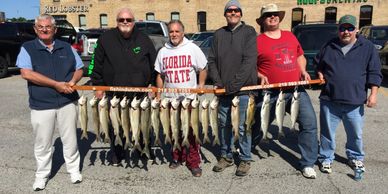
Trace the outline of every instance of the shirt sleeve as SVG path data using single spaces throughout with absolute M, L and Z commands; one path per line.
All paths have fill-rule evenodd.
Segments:
M 84 66 L 84 65 L 81 58 L 80 57 L 77 52 L 74 48 L 71 48 L 75 57 L 76 61 L 76 68 L 77 70 L 83 68 Z
M 206 57 L 200 48 L 196 45 L 194 45 L 193 48 L 195 53 L 196 59 L 196 65 L 198 65 L 194 68 L 196 68 L 196 71 L 198 71 L 202 70 L 206 68 L 207 64 L 208 61 L 207 61 Z
M 31 58 L 27 51 L 26 51 L 24 47 L 21 47 L 21 49 L 17 57 L 16 66 L 23 69 L 31 69 L 32 71 L 32 65 Z
M 155 71 L 161 74 L 162 73 L 161 70 L 161 66 L 163 65 L 163 61 L 161 59 L 161 54 L 163 51 L 163 47 L 158 53 L 155 61 L 154 68 Z

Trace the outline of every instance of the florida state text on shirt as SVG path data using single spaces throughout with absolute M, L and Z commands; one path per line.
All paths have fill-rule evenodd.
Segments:
M 181 83 L 190 81 L 190 77 L 189 72 L 190 74 L 190 69 L 192 66 L 191 55 L 180 55 L 178 56 L 174 56 L 164 57 L 162 60 L 163 63 L 162 70 L 165 74 L 165 81 L 171 83 Z

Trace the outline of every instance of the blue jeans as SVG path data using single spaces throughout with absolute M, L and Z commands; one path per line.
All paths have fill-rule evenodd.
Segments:
M 218 113 L 219 121 L 220 140 L 221 146 L 221 157 L 224 157 L 228 159 L 233 159 L 233 154 L 231 149 L 233 145 L 234 140 L 233 139 L 233 135 L 231 121 L 231 106 L 233 96 L 221 96 L 219 99 L 219 115 Z M 239 132 L 239 142 L 240 154 L 239 156 L 241 160 L 247 161 L 252 160 L 251 155 L 251 134 L 246 133 L 245 126 L 246 115 L 246 111 L 248 103 L 249 95 L 243 95 L 238 97 L 240 98 L 239 106 L 240 111 Z
M 300 101 L 299 112 L 297 122 L 299 125 L 298 143 L 298 147 L 300 151 L 301 157 L 299 164 L 302 170 L 305 167 L 312 167 L 317 160 L 318 154 L 317 120 L 316 116 L 309 96 L 303 87 L 298 87 L 298 91 L 300 92 Z M 275 113 L 276 101 L 278 97 L 280 91 L 275 89 L 271 90 L 265 90 L 261 96 L 260 93 L 256 101 L 255 124 L 252 130 L 253 141 L 252 146 L 258 145 L 262 137 L 262 134 L 260 126 L 261 124 L 261 119 L 260 115 L 263 98 L 264 93 L 269 92 L 271 96 L 270 124 L 272 123 L 275 117 Z M 289 89 L 282 92 L 285 94 L 286 106 L 286 112 L 290 113 L 292 97 L 294 89 Z
M 320 137 L 321 143 L 319 151 L 319 159 L 318 159 L 320 163 L 332 163 L 334 159 L 335 148 L 336 146 L 335 139 L 336 129 L 340 121 L 342 120 L 345 130 L 347 138 L 346 146 L 346 155 L 349 160 L 364 160 L 364 156 L 362 136 L 362 132 L 364 116 L 364 105 L 353 105 L 338 103 L 324 100 L 320 100 L 320 119 L 321 135 Z

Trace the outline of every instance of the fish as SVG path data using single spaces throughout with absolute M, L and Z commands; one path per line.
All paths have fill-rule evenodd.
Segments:
M 102 99 L 100 100 L 99 105 L 99 116 L 100 124 L 102 131 L 101 130 L 103 137 L 104 135 L 104 140 L 103 138 L 104 143 L 110 143 L 111 141 L 110 137 L 109 136 L 109 119 L 108 102 L 108 98 L 104 95 Z
M 170 144 L 172 143 L 170 135 L 170 114 L 169 103 L 170 103 L 168 98 L 163 98 L 161 102 L 160 113 L 160 119 L 163 129 L 163 133 L 165 136 L 165 144 Z
M 172 134 L 172 139 L 174 142 L 173 146 L 173 150 L 177 149 L 180 151 L 181 149 L 179 143 L 179 117 L 180 113 L 179 106 L 180 102 L 179 99 L 175 98 L 173 98 L 171 102 L 170 115 L 170 122 Z
M 183 137 L 182 146 L 186 146 L 188 149 L 190 145 L 188 137 L 189 136 L 190 124 L 190 113 L 189 108 L 191 101 L 189 98 L 184 98 L 181 103 L 182 104 L 181 109 L 180 120 L 181 118 L 181 125 L 182 133 Z
M 194 99 L 191 103 L 191 111 L 190 120 L 190 124 L 193 130 L 193 133 L 195 137 L 195 142 L 198 144 L 202 144 L 202 143 L 199 136 L 199 105 L 200 103 L 198 99 L 198 98 L 197 94 Z
M 296 121 L 298 117 L 299 111 L 300 97 L 300 93 L 296 90 L 295 90 L 292 97 L 291 106 L 290 114 L 291 120 L 291 129 L 295 130 L 295 127 Z
M 93 97 L 89 102 L 90 106 L 91 106 L 94 129 L 96 137 L 96 141 L 99 142 L 101 141 L 100 136 L 100 123 L 99 119 L 98 104 L 98 98 L 94 96 Z
M 250 134 L 252 133 L 252 126 L 254 125 L 255 121 L 255 103 L 254 96 L 252 95 L 250 95 L 248 100 L 248 104 L 246 112 L 246 122 L 245 120 L 246 128 L 246 132 Z
M 270 95 L 269 93 L 265 93 L 262 104 L 261 109 L 261 129 L 263 133 L 263 140 L 266 141 L 268 140 L 268 130 L 270 119 L 270 112 L 271 108 L 270 99 Z
M 115 140 L 114 145 L 118 145 L 122 146 L 123 145 L 122 140 L 120 136 L 120 122 L 121 124 L 119 108 L 120 108 L 120 99 L 115 96 L 110 100 L 110 103 L 111 105 L 109 114 L 112 126 L 114 130 Z
M 235 143 L 239 138 L 239 125 L 240 121 L 239 112 L 239 98 L 240 97 L 236 96 L 232 99 L 231 114 L 231 120 L 232 128 L 234 135 L 233 139 Z
M 217 144 L 218 145 L 220 145 L 219 133 L 218 128 L 218 107 L 219 101 L 217 96 L 215 96 L 212 100 L 210 104 L 210 125 L 212 129 L 212 131 L 214 138 L 213 142 L 213 146 Z
M 87 131 L 88 123 L 88 115 L 87 106 L 87 102 L 88 98 L 83 95 L 79 98 L 78 102 L 79 106 L 79 119 L 82 131 L 81 139 L 88 139 Z
M 130 140 L 130 127 L 129 108 L 129 98 L 128 100 L 127 96 L 124 96 L 122 100 L 120 102 L 120 113 L 121 111 L 120 118 L 121 124 L 123 131 L 123 135 L 125 138 L 124 150 L 128 149 L 128 148 L 133 146 Z
M 136 149 L 141 152 L 142 150 L 141 146 L 139 140 L 140 142 L 140 107 L 141 99 L 139 99 L 136 97 L 135 96 L 131 102 L 130 113 L 130 122 L 132 134 L 132 139 L 134 142 L 133 148 Z
M 279 130 L 278 135 L 279 137 L 283 137 L 285 136 L 283 128 L 283 123 L 285 115 L 285 105 L 286 107 L 285 95 L 282 90 L 280 92 L 277 99 L 276 103 L 275 114 L 276 120 Z
M 207 100 L 206 98 L 202 101 L 201 105 L 202 109 L 201 110 L 201 120 L 202 132 L 204 136 L 203 141 L 203 143 L 210 143 L 210 139 L 208 135 L 209 121 L 209 109 L 208 111 L 209 104 L 209 100 Z
M 159 146 L 161 146 L 161 143 L 159 135 L 160 125 L 160 100 L 156 98 L 154 98 L 151 103 L 151 123 L 155 136 L 154 145 Z
M 150 130 L 151 124 L 150 120 L 151 108 L 151 102 L 147 95 L 145 96 L 142 101 L 140 105 L 141 110 L 140 121 L 140 127 L 143 138 L 144 146 L 142 153 L 143 154 L 145 154 L 149 159 L 150 157 L 149 143 L 150 141 Z

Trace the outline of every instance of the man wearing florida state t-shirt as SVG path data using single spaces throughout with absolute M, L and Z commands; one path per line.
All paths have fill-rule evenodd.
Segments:
M 158 73 L 156 80 L 157 87 L 162 88 L 162 87 L 171 88 L 203 88 L 204 86 L 207 75 L 207 59 L 199 47 L 184 37 L 184 26 L 180 20 L 171 20 L 168 25 L 169 35 L 170 41 L 166 43 L 164 47 L 159 52 L 155 64 L 155 69 Z M 189 147 L 188 152 L 182 144 L 182 137 L 179 138 L 180 150 L 176 149 L 172 151 L 172 157 L 173 159 L 169 167 L 172 169 L 179 167 L 181 163 L 186 162 L 186 165 L 190 170 L 193 176 L 198 177 L 203 173 L 199 165 L 201 161 L 199 150 L 200 146 L 195 140 L 192 128 L 189 129 Z M 186 97 L 192 99 L 196 96 L 194 94 L 165 93 L 165 97 L 170 98 L 177 98 L 181 100 Z M 197 72 L 199 72 L 199 84 L 197 84 Z M 157 98 L 160 98 L 160 94 L 157 94 Z
M 280 30 L 279 25 L 285 15 L 285 11 L 280 11 L 276 4 L 269 4 L 262 7 L 261 12 L 261 16 L 256 21 L 260 26 L 263 33 L 257 37 L 257 53 L 258 51 L 257 66 L 258 75 L 261 84 L 270 84 L 282 82 L 288 82 L 304 80 L 310 80 L 310 76 L 306 71 L 306 60 L 303 55 L 304 53 L 299 43 L 295 37 L 291 32 Z M 286 110 L 289 114 L 294 90 L 298 90 L 300 97 L 299 111 L 297 121 L 299 125 L 298 146 L 300 150 L 301 156 L 299 163 L 303 176 L 307 178 L 316 178 L 316 173 L 313 167 L 318 155 L 317 124 L 315 113 L 308 95 L 303 87 L 288 88 L 264 90 L 263 95 L 259 95 L 257 100 L 256 123 L 256 129 L 260 129 L 261 121 L 260 114 L 264 94 L 269 93 L 271 98 L 271 107 L 269 124 L 274 120 L 276 103 L 281 89 L 285 95 Z M 252 134 L 253 141 L 252 146 L 257 145 L 261 138 L 258 134 Z M 257 132 L 258 130 L 251 130 Z

